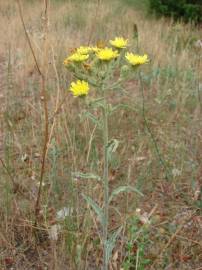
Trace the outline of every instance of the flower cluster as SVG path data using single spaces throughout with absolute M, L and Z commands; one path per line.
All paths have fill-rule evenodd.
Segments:
M 72 82 L 69 89 L 75 97 L 82 96 L 86 96 L 89 91 L 89 85 L 90 81 L 89 77 L 91 73 L 94 69 L 94 65 L 105 63 L 109 63 L 108 66 L 113 60 L 114 64 L 118 57 L 122 61 L 117 61 L 121 63 L 125 59 L 129 66 L 134 67 L 144 64 L 149 62 L 149 58 L 146 54 L 142 55 L 135 54 L 131 52 L 126 52 L 123 59 L 124 54 L 124 50 L 129 46 L 128 39 L 124 39 L 123 37 L 117 37 L 113 40 L 108 41 L 115 49 L 108 47 L 101 48 L 97 47 L 86 46 L 82 46 L 76 49 L 73 54 L 69 56 L 64 60 L 64 64 L 67 68 L 71 66 L 75 74 L 78 72 L 83 74 L 83 76 L 76 76 L 82 79 L 75 82 Z M 89 72 L 86 76 L 85 72 Z M 131 68 L 126 69 L 127 71 Z M 123 66 L 127 67 L 126 65 Z M 99 72 L 95 73 L 98 74 Z

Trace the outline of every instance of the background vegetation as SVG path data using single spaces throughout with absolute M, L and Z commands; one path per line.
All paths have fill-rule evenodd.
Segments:
M 198 23 L 202 22 L 202 4 L 201 0 L 181 0 L 177 1 L 173 0 L 150 0 L 150 8 L 156 12 L 157 14 L 167 16 L 171 16 L 176 20 L 182 19 L 186 22 L 193 22 Z
M 121 142 L 110 163 L 110 188 L 127 183 L 137 188 L 144 194 L 143 199 L 132 193 L 119 195 L 110 211 L 110 231 L 112 232 L 121 224 L 124 228 L 120 234 L 118 243 L 113 251 L 113 256 L 110 269 L 168 269 L 193 270 L 201 269 L 201 232 L 202 220 L 201 216 L 202 146 L 202 92 L 201 31 L 199 27 L 162 18 L 158 20 L 147 16 L 142 1 L 105 0 L 101 1 L 51 1 L 48 10 L 48 28 L 44 30 L 44 1 L 22 1 L 23 15 L 27 31 L 39 65 L 45 76 L 49 124 L 51 136 L 48 144 L 39 225 L 35 229 L 34 222 L 34 209 L 40 176 L 44 139 L 44 97 L 41 91 L 41 79 L 38 73 L 23 30 L 16 1 L 0 1 L 1 40 L 0 53 L 0 121 L 1 125 L 0 146 L 0 269 L 56 269 L 87 270 L 100 269 L 102 254 L 99 236 L 99 223 L 91 210 L 83 199 L 81 193 L 91 196 L 99 204 L 102 200 L 99 181 L 91 178 L 92 174 L 100 174 L 102 170 L 101 134 L 85 115 L 83 106 L 67 92 L 71 78 L 63 66 L 63 60 L 71 50 L 83 44 L 102 44 L 116 36 L 123 36 L 131 40 L 131 46 L 135 49 L 134 35 L 138 34 L 140 53 L 148 53 L 151 63 L 142 68 L 143 92 L 138 77 L 125 85 L 124 95 L 111 96 L 111 104 L 121 103 L 125 105 L 121 111 L 113 116 L 110 123 L 111 137 L 117 139 Z M 76 173 L 80 171 L 85 175 L 91 173 L 85 179 Z M 34 233 L 37 228 L 38 233 L 37 242 Z

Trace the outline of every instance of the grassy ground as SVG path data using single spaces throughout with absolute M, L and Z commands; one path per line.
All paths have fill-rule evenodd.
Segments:
M 100 131 L 84 116 L 85 107 L 69 95 L 67 90 L 71 77 L 63 67 L 63 59 L 74 48 L 83 44 L 103 42 L 116 36 L 123 36 L 132 40 L 134 24 L 138 27 L 140 52 L 149 54 L 151 62 L 142 69 L 144 92 L 142 92 L 138 78 L 126 84 L 126 94 L 110 96 L 111 104 L 121 103 L 126 104 L 128 109 L 122 109 L 110 118 L 110 138 L 115 138 L 121 142 L 110 163 L 110 190 L 115 187 L 127 183 L 137 188 L 144 194 L 143 198 L 132 193 L 119 195 L 110 211 L 110 232 L 122 225 L 123 229 L 113 253 L 110 269 L 163 269 L 196 270 L 202 269 L 202 219 L 201 214 L 202 150 L 202 80 L 201 75 L 202 65 L 201 58 L 202 48 L 196 46 L 196 41 L 202 38 L 200 29 L 189 25 L 185 25 L 162 19 L 158 21 L 145 15 L 141 5 L 140 9 L 130 1 L 107 0 L 98 2 L 93 1 L 50 1 L 48 32 L 44 34 L 44 10 L 43 1 L 22 1 L 23 14 L 27 30 L 40 67 L 45 76 L 47 94 L 50 138 L 46 160 L 37 242 L 34 233 L 34 209 L 40 176 L 44 138 L 44 99 L 41 90 L 41 82 L 23 30 L 16 3 L 11 1 L 1 1 L 0 6 L 1 37 L 0 56 L 0 119 L 1 123 L 0 144 L 0 269 L 59 269 L 83 270 L 101 269 L 102 253 L 99 236 L 99 222 L 82 197 L 82 193 L 88 194 L 100 203 L 102 199 L 100 183 L 90 179 L 83 179 L 74 176 L 74 172 L 102 174 L 102 144 Z M 57 218 L 58 211 L 65 208 L 66 217 L 63 221 Z M 56 115 L 54 113 L 61 101 L 63 104 Z

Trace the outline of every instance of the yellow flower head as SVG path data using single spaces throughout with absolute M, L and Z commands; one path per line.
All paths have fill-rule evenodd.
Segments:
M 146 55 L 140 56 L 142 55 L 138 55 L 131 53 L 126 53 L 125 57 L 130 64 L 134 66 L 137 65 L 139 65 L 144 64 L 149 62 L 148 55 L 144 54 Z
M 89 86 L 88 82 L 87 82 L 83 80 L 82 81 L 80 80 L 75 81 L 77 82 L 72 82 L 70 86 L 70 90 L 73 94 L 76 97 L 80 96 L 84 96 L 88 94 L 89 90 Z
M 73 62 L 82 62 L 88 59 L 89 57 L 89 55 L 88 54 L 84 54 L 78 53 L 77 52 L 73 54 L 66 59 Z
M 82 47 L 77 48 L 76 53 L 83 55 L 86 55 L 93 50 L 92 49 L 91 47 L 84 46 L 80 46 Z
M 120 49 L 125 48 L 127 47 L 128 43 L 128 39 L 125 39 L 121 37 L 117 37 L 113 40 L 111 40 L 109 41 L 111 45 L 115 47 Z
M 101 60 L 105 61 L 109 61 L 113 59 L 118 57 L 119 56 L 118 51 L 114 51 L 110 48 L 105 47 L 104 49 L 99 49 L 96 53 L 97 57 Z

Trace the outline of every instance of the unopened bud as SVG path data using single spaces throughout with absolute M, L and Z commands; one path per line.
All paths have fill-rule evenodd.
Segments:
M 128 74 L 130 70 L 130 67 L 127 65 L 123 65 L 121 68 L 121 77 L 126 77 Z

